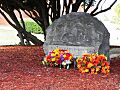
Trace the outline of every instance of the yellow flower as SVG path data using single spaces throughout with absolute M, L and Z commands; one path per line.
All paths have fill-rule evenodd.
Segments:
M 86 69 L 83 71 L 88 72 L 89 72 L 89 69 Z
M 52 58 L 52 62 L 54 62 L 56 59 L 57 58 Z
M 105 71 L 108 73 L 111 71 L 108 69 Z
M 64 59 L 66 56 L 67 55 L 63 55 Z
M 94 61 L 93 60 L 93 57 L 91 57 L 93 56 L 89 57 L 90 62 Z
M 55 56 L 59 55 L 59 52 L 55 52 Z
M 72 57 L 72 56 L 70 56 L 69 58 L 71 61 Z
M 92 68 L 90 67 L 95 66 L 93 64 L 89 62 L 87 65 L 87 68 Z
M 53 54 L 52 52 L 51 56 L 55 56 L 54 52 Z
M 111 67 L 109 66 L 104 66 L 105 69 L 109 69 Z
M 77 58 L 76 62 L 82 61 L 83 60 L 79 57 L 80 58 Z
M 86 64 L 88 62 L 85 60 L 83 60 L 83 63 Z
M 100 68 L 98 67 L 96 67 L 96 72 L 100 71 Z

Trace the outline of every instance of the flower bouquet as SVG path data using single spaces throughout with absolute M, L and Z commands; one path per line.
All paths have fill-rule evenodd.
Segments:
M 106 74 L 110 72 L 110 67 L 108 62 L 107 61 L 107 57 L 103 54 L 100 55 L 96 54 L 84 54 L 83 53 L 82 58 L 78 58 L 76 59 L 77 65 L 77 67 L 81 73 L 88 73 L 95 74 L 102 73 Z
M 49 52 L 47 56 L 46 56 L 42 62 L 44 65 L 53 66 L 59 66 L 61 70 L 62 67 L 69 69 L 70 66 L 69 66 L 72 62 L 73 57 L 71 53 L 70 54 L 68 50 L 63 50 L 59 48 L 55 49 L 53 51 Z

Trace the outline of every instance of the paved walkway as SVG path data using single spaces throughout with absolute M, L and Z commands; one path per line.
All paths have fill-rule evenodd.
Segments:
M 120 25 L 114 24 L 107 22 L 103 22 L 106 27 L 108 30 L 110 34 L 110 45 L 119 46 L 120 46 Z
M 5 25 L 0 25 L 0 45 L 14 45 L 19 43 L 20 41 L 20 40 L 17 36 L 17 31 L 13 28 L 11 26 Z M 38 38 L 43 41 L 44 41 L 44 35 L 42 34 L 32 34 L 38 37 L 36 38 Z
M 17 36 L 17 31 L 10 26 L 6 25 L 0 25 L 0 45 L 14 45 L 19 43 L 19 38 Z

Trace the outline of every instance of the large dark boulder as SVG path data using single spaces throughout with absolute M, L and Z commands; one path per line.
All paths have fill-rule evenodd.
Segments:
M 72 13 L 65 15 L 56 20 L 48 27 L 46 31 L 47 33 L 46 38 L 46 42 L 45 40 L 43 47 L 44 45 L 44 50 L 46 54 L 50 51 L 53 46 L 58 45 L 60 45 L 56 47 L 62 46 L 66 47 L 70 47 L 69 46 L 74 48 L 79 47 L 85 48 L 87 51 L 87 48 L 93 47 L 94 48 L 92 53 L 94 52 L 98 52 L 99 54 L 103 53 L 104 54 L 109 58 L 109 41 L 110 35 L 108 31 L 102 22 L 97 19 L 98 18 L 93 17 L 90 15 L 86 13 L 78 12 L 72 12 Z M 80 50 L 84 53 L 82 50 L 82 49 Z M 85 49 L 84 51 L 86 52 Z M 89 49 L 88 52 L 89 54 Z

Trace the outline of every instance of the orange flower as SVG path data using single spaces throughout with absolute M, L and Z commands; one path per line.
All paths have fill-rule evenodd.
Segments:
M 95 74 L 95 69 L 93 67 L 91 70 L 91 74 Z
M 78 64 L 77 67 L 80 68 L 81 66 L 81 64 Z
M 103 54 L 100 55 L 96 54 L 85 54 L 81 57 L 83 58 L 79 58 L 75 61 L 77 62 L 77 66 L 80 72 L 82 73 L 86 73 L 90 72 L 92 74 L 97 74 L 101 72 L 102 73 L 106 74 L 110 72 L 110 67 L 108 62 L 107 61 L 107 57 Z
M 105 62 L 102 62 L 101 66 L 105 66 Z
M 84 66 L 83 68 L 82 66 L 79 70 L 82 74 L 86 73 L 85 70 Z
M 104 67 L 103 66 L 101 72 L 105 74 L 107 73 Z
M 104 62 L 106 66 L 109 66 L 109 63 L 106 61 Z
M 107 58 L 104 54 L 100 54 L 102 55 L 99 55 L 99 59 L 103 61 L 103 60 L 107 60 Z
M 87 68 L 92 68 L 90 67 L 94 66 L 92 62 L 91 64 L 90 61 L 87 65 Z

